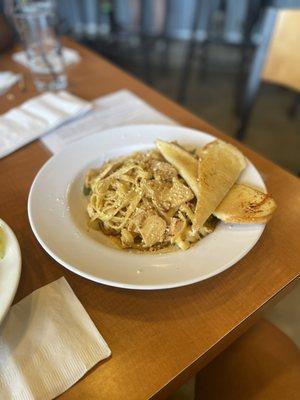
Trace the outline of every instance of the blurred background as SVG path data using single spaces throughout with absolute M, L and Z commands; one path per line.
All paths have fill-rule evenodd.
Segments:
M 70 36 L 100 53 L 169 97 L 183 104 L 190 110 L 230 135 L 237 137 L 255 150 L 297 175 L 300 171 L 300 97 L 297 93 L 300 89 L 300 0 L 268 1 L 262 0 L 64 0 L 57 2 L 57 21 L 60 34 Z
M 226 0 L 85 0 L 67 0 L 57 2 L 61 32 L 72 36 L 108 57 L 114 62 L 173 99 L 185 104 L 189 109 L 230 135 L 240 134 L 241 139 L 253 148 L 296 174 L 300 172 L 300 106 L 298 111 L 298 101 L 297 92 L 300 88 L 300 55 L 298 55 L 298 76 L 294 83 L 276 82 L 261 79 L 260 67 L 252 63 L 264 64 L 268 57 L 269 44 L 278 27 L 277 20 L 283 17 L 283 35 L 278 39 L 280 44 L 284 46 L 285 37 L 295 36 L 294 47 L 290 49 L 290 58 L 300 50 L 300 1 Z M 287 59 L 287 73 L 291 59 Z M 252 78 L 252 86 L 247 82 Z

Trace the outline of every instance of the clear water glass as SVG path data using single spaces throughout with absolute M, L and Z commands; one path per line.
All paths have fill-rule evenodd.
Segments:
M 18 32 L 27 57 L 28 62 L 31 70 L 35 86 L 39 91 L 56 90 L 64 89 L 67 85 L 67 78 L 65 72 L 65 67 L 61 49 L 61 45 L 56 33 L 55 28 L 56 23 L 55 6 L 54 2 L 50 0 L 38 1 L 28 0 L 6 2 L 8 3 L 6 9 L 12 18 Z

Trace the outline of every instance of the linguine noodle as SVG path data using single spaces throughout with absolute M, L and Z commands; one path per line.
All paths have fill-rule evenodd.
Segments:
M 208 224 L 201 230 L 193 233 L 192 224 L 196 203 L 195 195 L 174 167 L 163 158 L 159 151 L 152 150 L 145 153 L 140 152 L 106 163 L 99 169 L 89 170 L 86 175 L 85 187 L 89 192 L 89 200 L 87 208 L 90 226 L 94 229 L 100 230 L 107 235 L 111 236 L 117 245 L 122 248 L 152 251 L 179 249 L 187 249 L 203 236 L 213 230 L 213 224 Z

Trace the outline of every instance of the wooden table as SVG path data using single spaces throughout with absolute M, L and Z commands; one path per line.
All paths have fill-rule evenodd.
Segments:
M 73 274 L 55 262 L 39 245 L 30 228 L 27 215 L 27 200 L 29 189 L 35 175 L 50 155 L 38 140 L 0 161 L 0 215 L 14 230 L 20 243 L 23 259 L 22 275 L 15 302 L 19 300 L 36 289 L 64 275 L 112 350 L 112 356 L 94 368 L 79 382 L 59 398 L 62 399 L 108 399 L 112 400 L 164 398 L 200 369 L 247 329 L 262 313 L 269 306 L 294 285 L 299 276 L 300 262 L 300 184 L 297 178 L 240 144 L 236 143 L 257 167 L 263 175 L 278 204 L 278 209 L 259 242 L 249 254 L 233 267 L 221 274 L 204 282 L 181 288 L 161 291 L 139 291 L 118 289 L 94 283 Z M 67 44 L 79 50 L 83 59 L 79 64 L 68 68 L 70 91 L 88 100 L 124 88 L 128 88 L 159 110 L 186 126 L 206 131 L 229 141 L 233 141 L 202 120 L 85 48 L 67 40 Z M 1 96 L 0 107 L 2 113 L 36 94 L 31 84 L 24 94 L 17 89 L 11 91 L 16 97 L 10 101 Z M 11 61 L 7 54 L 0 61 L 0 69 L 28 72 Z

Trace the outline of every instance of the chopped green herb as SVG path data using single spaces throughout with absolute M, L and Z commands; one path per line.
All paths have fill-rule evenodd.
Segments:
M 84 186 L 83 189 L 83 194 L 86 196 L 90 195 L 91 191 L 91 188 L 90 188 L 86 186 Z

